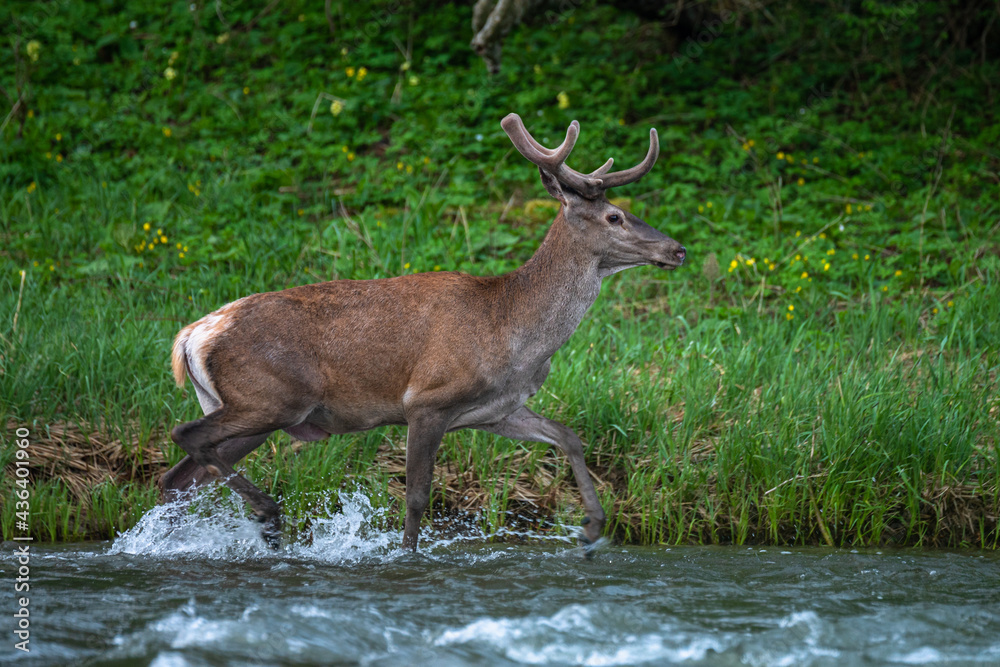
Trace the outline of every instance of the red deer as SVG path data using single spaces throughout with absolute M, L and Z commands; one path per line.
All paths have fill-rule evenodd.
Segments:
M 660 152 L 655 128 L 650 130 L 650 145 L 643 162 L 631 168 L 610 173 L 613 160 L 585 175 L 564 164 L 579 135 L 579 123 L 572 121 L 560 146 L 548 150 L 531 137 L 518 114 L 509 114 L 500 124 L 520 153 L 538 167 L 545 189 L 562 204 L 540 247 L 523 266 L 506 275 L 482 277 L 453 272 L 416 274 L 376 280 L 338 280 L 248 296 L 231 303 L 180 330 L 172 349 L 172 369 L 179 387 L 190 377 L 205 416 L 172 429 L 172 438 L 188 455 L 159 480 L 166 499 L 177 498 L 178 491 L 220 478 L 249 504 L 269 545 L 279 544 L 281 525 L 279 504 L 232 468 L 278 428 L 305 442 L 392 424 L 407 426 L 404 548 L 416 549 L 421 518 L 429 502 L 436 452 L 445 433 L 461 429 L 479 429 L 509 438 L 555 445 L 567 455 L 586 511 L 580 541 L 587 546 L 599 538 L 606 519 L 585 464 L 581 440 L 570 428 L 535 413 L 525 405 L 546 379 L 553 354 L 569 339 L 598 295 L 603 277 L 644 264 L 672 270 L 684 264 L 685 247 L 607 199 L 605 190 L 637 181 L 651 170 Z

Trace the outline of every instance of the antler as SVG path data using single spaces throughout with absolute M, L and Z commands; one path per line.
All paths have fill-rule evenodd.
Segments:
M 501 125 L 519 152 L 527 159 L 552 175 L 562 184 L 567 186 L 588 198 L 597 198 L 607 189 L 637 181 L 651 170 L 657 159 L 659 151 L 658 138 L 655 128 L 650 130 L 650 146 L 646 156 L 640 164 L 630 169 L 612 173 L 607 173 L 613 165 L 613 158 L 609 158 L 607 162 L 596 170 L 588 174 L 583 174 L 566 166 L 565 161 L 572 150 L 579 135 L 579 123 L 575 120 L 571 122 L 564 140 L 560 146 L 554 149 L 547 149 L 536 141 L 527 131 L 520 117 L 515 113 L 511 113 L 501 121 Z

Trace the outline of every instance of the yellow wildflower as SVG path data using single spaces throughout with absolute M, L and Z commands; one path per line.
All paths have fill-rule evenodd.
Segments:
M 339 115 L 344 109 L 344 104 L 339 100 L 334 100 L 331 104 L 330 108 L 330 112 L 335 116 Z
M 221 34 L 216 37 L 217 44 L 223 44 L 227 42 L 229 38 L 229 33 L 227 32 Z
M 418 85 L 420 80 L 419 77 L 415 76 L 416 75 L 412 75 L 408 78 L 408 82 L 410 86 L 416 86 Z
M 936 307 L 932 309 L 932 314 L 936 314 L 940 311 Z
M 355 74 L 355 68 L 351 66 L 348 67 L 344 69 L 346 74 L 349 78 L 353 78 Z
M 707 208 L 712 208 L 713 206 L 713 202 L 709 201 L 705 203 Z
M 698 207 L 698 211 L 699 213 L 703 213 L 705 209 L 704 210 L 704 206 L 699 204 Z
M 165 236 L 161 236 L 159 240 L 160 240 L 160 243 L 165 244 L 168 242 L 168 238 Z
M 786 313 L 786 320 L 790 321 L 790 320 L 794 319 L 794 315 L 791 313 Z
M 789 304 L 788 309 L 789 311 L 793 311 L 794 309 L 794 305 Z
M 778 152 L 776 157 L 780 160 L 784 159 L 784 153 L 782 152 Z
M 788 154 L 787 156 L 786 154 L 786 161 L 790 163 L 793 163 L 794 161 L 793 155 L 792 154 Z
M 824 263 L 823 268 L 824 271 L 828 271 L 829 270 L 831 265 L 828 263 Z
M 406 167 L 406 171 L 408 174 L 412 174 L 413 170 L 413 169 L 412 165 L 407 165 Z
M 847 204 L 846 207 L 846 212 L 847 214 L 851 214 L 852 212 L 852 208 L 850 204 Z
M 749 143 L 745 142 L 742 144 L 742 148 L 744 151 L 748 151 L 750 148 L 750 147 Z
M 31 62 L 35 62 L 39 59 L 40 49 L 41 45 L 39 41 L 35 40 L 30 40 L 26 45 L 26 52 Z
M 61 141 L 62 137 L 61 133 L 57 133 L 55 136 L 56 141 Z
M 173 80 L 176 76 L 176 72 L 173 67 L 168 66 L 163 73 L 164 77 L 169 81 Z
M 183 252 L 179 252 L 178 255 L 179 258 L 183 258 L 185 257 L 185 253 Z
M 949 300 L 946 305 L 946 307 L 951 308 L 954 306 L 954 302 L 953 300 Z
M 803 186 L 805 182 L 804 179 L 805 178 L 800 177 L 797 182 L 797 183 L 799 186 Z
M 174 50 L 171 54 L 168 61 L 168 65 L 172 65 L 176 62 L 180 55 L 178 51 Z
M 751 139 L 747 142 L 750 147 L 753 147 L 755 143 L 753 139 Z
M 164 136 L 169 138 L 172 134 L 172 132 L 171 128 L 167 127 L 163 127 L 162 130 Z
M 435 271 L 440 271 L 441 269 L 440 265 L 435 265 L 433 269 Z
M 403 163 L 400 161 L 396 164 L 397 170 L 402 170 L 404 167 Z
M 349 152 L 347 156 L 347 158 L 349 161 L 353 161 L 355 159 L 355 155 L 353 152 Z
M 807 279 L 809 276 L 808 272 L 803 272 L 800 277 L 800 279 Z
M 61 153 L 56 155 L 56 161 L 61 163 L 63 161 L 63 157 L 61 154 Z
M 27 188 L 27 192 L 30 193 L 34 192 L 37 186 L 35 181 L 32 181 Z
M 301 208 L 297 210 L 297 214 L 300 216 L 303 216 L 304 214 L 304 209 L 301 209 Z
M 35 115 L 33 110 L 29 109 L 27 112 L 27 118 L 30 119 L 34 118 L 34 114 Z
M 815 164 L 819 162 L 819 158 L 817 157 L 813 157 L 812 160 L 813 163 Z
M 358 81 L 362 81 L 366 76 L 368 72 L 368 70 L 364 67 L 360 67 L 357 72 L 357 79 Z
M 405 269 L 409 269 L 411 265 L 410 264 L 408 261 L 407 263 L 405 263 L 403 268 Z
M 897 269 L 894 273 L 894 276 L 897 277 L 901 276 L 903 272 L 902 271 Z
M 560 91 L 557 95 L 558 107 L 561 109 L 567 109 L 570 103 L 568 94 L 564 91 Z
M 143 224 L 143 230 L 148 231 L 150 228 L 150 223 L 147 222 Z
M 244 95 L 248 95 L 250 91 L 249 87 L 247 87 L 245 86 L 242 90 L 242 91 Z
M 831 256 L 835 254 L 836 250 L 832 248 L 827 251 L 827 255 L 829 255 Z

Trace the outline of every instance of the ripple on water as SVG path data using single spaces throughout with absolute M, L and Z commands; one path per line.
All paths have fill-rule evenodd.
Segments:
M 444 630 L 433 642 L 438 647 L 463 646 L 486 657 L 499 653 L 511 660 L 524 664 L 627 665 L 655 662 L 686 662 L 703 660 L 710 651 L 724 651 L 724 643 L 717 638 L 686 632 L 682 626 L 657 624 L 653 626 L 639 618 L 621 618 L 628 615 L 619 607 L 610 608 L 601 604 L 571 604 L 550 616 L 532 615 L 520 618 L 481 618 L 463 626 Z

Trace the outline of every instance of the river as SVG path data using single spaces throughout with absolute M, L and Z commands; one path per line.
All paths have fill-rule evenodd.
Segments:
M 398 551 L 399 533 L 374 528 L 372 509 L 362 494 L 343 494 L 343 512 L 315 524 L 311 541 L 270 552 L 257 536 L 257 525 L 230 511 L 222 516 L 170 518 L 161 507 L 151 511 L 134 529 L 110 542 L 31 547 L 30 654 L 14 650 L 15 637 L 5 628 L 0 664 L 185 666 L 190 665 L 879 665 L 1000 665 L 1000 558 L 996 553 L 907 550 L 848 550 L 766 547 L 641 547 L 602 545 L 588 561 L 569 540 L 555 538 L 496 544 L 476 536 L 441 538 L 428 533 L 418 554 Z M 0 567 L 12 590 L 17 567 L 8 542 Z

